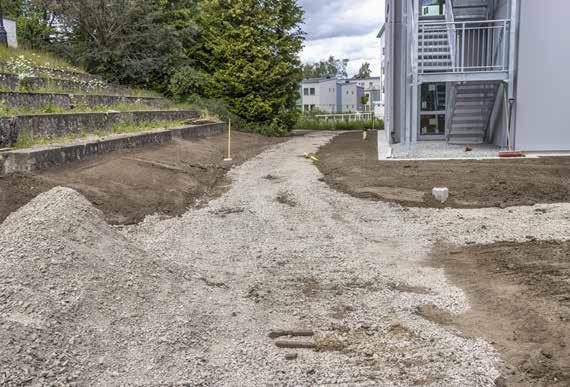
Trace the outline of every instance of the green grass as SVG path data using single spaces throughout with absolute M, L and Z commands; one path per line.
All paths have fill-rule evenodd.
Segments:
M 109 96 L 119 96 L 141 98 L 165 98 L 159 93 L 151 90 L 135 89 L 125 87 L 124 92 L 119 92 L 112 90 L 113 85 L 108 86 L 111 88 L 105 88 L 104 83 L 98 86 L 93 86 L 89 87 L 86 82 L 85 89 L 75 89 L 71 90 L 65 88 L 46 77 L 48 84 L 42 87 L 34 87 L 30 84 L 26 83 L 26 79 L 32 79 L 30 78 L 24 78 L 17 89 L 0 87 L 0 92 L 12 92 L 33 93 L 56 94 L 92 95 Z
M 178 103 L 170 103 L 161 107 L 157 107 L 141 103 L 137 104 L 120 103 L 115 105 L 95 105 L 77 104 L 73 110 L 66 109 L 58 105 L 48 105 L 40 108 L 20 107 L 12 107 L 4 106 L 0 100 L 0 116 L 33 115 L 43 114 L 82 113 L 103 112 L 116 111 L 120 112 L 141 111 L 164 110 L 193 110 L 201 112 L 203 119 L 215 118 L 206 111 L 192 104 Z
M 39 67 L 44 67 L 66 71 L 84 73 L 83 70 L 70 64 L 62 59 L 49 53 L 25 49 L 0 47 L 0 61 L 13 67 L 17 68 L 19 67 L 24 68 L 28 66 Z
M 19 136 L 17 141 L 12 148 L 21 149 L 44 145 L 59 144 L 64 144 L 87 138 L 90 136 L 95 136 L 101 138 L 114 134 L 131 134 L 164 129 L 169 129 L 184 126 L 187 121 L 183 120 L 175 120 L 171 121 L 165 120 L 159 120 L 155 121 L 145 121 L 137 123 L 130 122 L 118 123 L 112 126 L 111 130 L 96 130 L 90 133 L 85 131 L 49 137 L 34 137 L 28 134 Z
M 328 120 L 328 121 L 305 118 L 301 118 L 296 124 L 295 129 L 302 130 L 314 130 L 318 131 L 321 130 L 336 130 L 341 131 L 350 130 L 379 129 L 384 129 L 384 122 L 380 119 L 375 119 L 373 123 L 372 120 L 352 121 L 337 120 L 337 121 Z

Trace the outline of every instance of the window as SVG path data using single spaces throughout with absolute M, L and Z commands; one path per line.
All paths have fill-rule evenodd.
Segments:
M 309 105 L 304 105 L 303 109 L 304 111 L 308 111 L 309 109 Z
M 315 88 L 310 88 L 310 95 L 314 96 L 315 94 Z
M 307 96 L 309 95 L 309 89 L 308 88 L 304 88 L 304 95 Z
M 352 91 L 352 95 L 354 95 L 354 91 Z
M 312 112 L 315 108 L 315 105 L 313 104 L 311 106 L 310 104 L 310 109 Z
M 373 88 L 373 82 L 369 82 L 369 88 Z

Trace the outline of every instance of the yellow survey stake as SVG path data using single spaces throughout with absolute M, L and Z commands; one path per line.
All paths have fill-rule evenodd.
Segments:
M 311 154 L 305 152 L 304 155 L 305 158 L 310 159 L 314 161 L 319 161 L 319 159 L 315 156 Z

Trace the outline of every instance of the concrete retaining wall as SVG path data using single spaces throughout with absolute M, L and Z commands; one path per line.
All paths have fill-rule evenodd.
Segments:
M 80 80 L 63 79 L 43 77 L 32 77 L 20 78 L 17 74 L 9 73 L 0 73 L 0 88 L 4 90 L 25 91 L 29 91 L 45 89 L 59 90 L 71 92 L 73 91 L 81 93 L 87 91 L 91 91 L 113 95 L 132 95 L 132 90 L 128 88 L 115 85 L 110 85 L 100 81 L 93 82 Z
M 74 133 L 90 133 L 109 130 L 117 123 L 130 122 L 136 123 L 140 122 L 166 120 L 172 121 L 177 120 L 186 120 L 199 117 L 199 113 L 194 111 L 139 111 L 133 112 L 93 113 L 77 113 L 32 115 L 5 117 L 0 117 L 0 148 L 12 146 L 17 142 L 20 136 L 42 137 L 49 138 Z
M 72 162 L 123 149 L 138 147 L 151 144 L 162 144 L 170 142 L 175 138 L 192 138 L 209 136 L 221 134 L 226 130 L 226 123 L 198 125 L 166 130 L 150 132 L 132 135 L 120 135 L 99 141 L 88 142 L 80 144 L 58 145 L 36 148 L 0 152 L 0 175 L 15 173 L 23 173 L 46 169 Z
M 49 106 L 58 106 L 67 110 L 71 109 L 80 104 L 91 106 L 112 106 L 120 103 L 129 104 L 140 104 L 155 107 L 161 107 L 167 105 L 168 101 L 162 98 L 152 98 L 144 97 L 144 98 L 124 96 L 104 95 L 69 94 L 63 93 L 33 93 L 11 92 L 0 92 L 0 100 L 4 107 L 23 107 L 39 109 Z

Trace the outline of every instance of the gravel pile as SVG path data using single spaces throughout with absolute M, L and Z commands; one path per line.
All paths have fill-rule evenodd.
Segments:
M 166 382 L 179 377 L 168 368 L 192 364 L 191 344 L 200 331 L 188 328 L 194 318 L 200 318 L 200 311 L 190 308 L 192 295 L 188 291 L 191 275 L 185 268 L 151 259 L 146 253 L 134 246 L 105 223 L 101 213 L 75 191 L 64 188 L 56 188 L 41 195 L 9 217 L 0 227 L 0 386 L 41 385 L 114 385 L 126 380 L 133 383 Z M 186 350 L 181 353 L 177 352 L 181 346 Z

